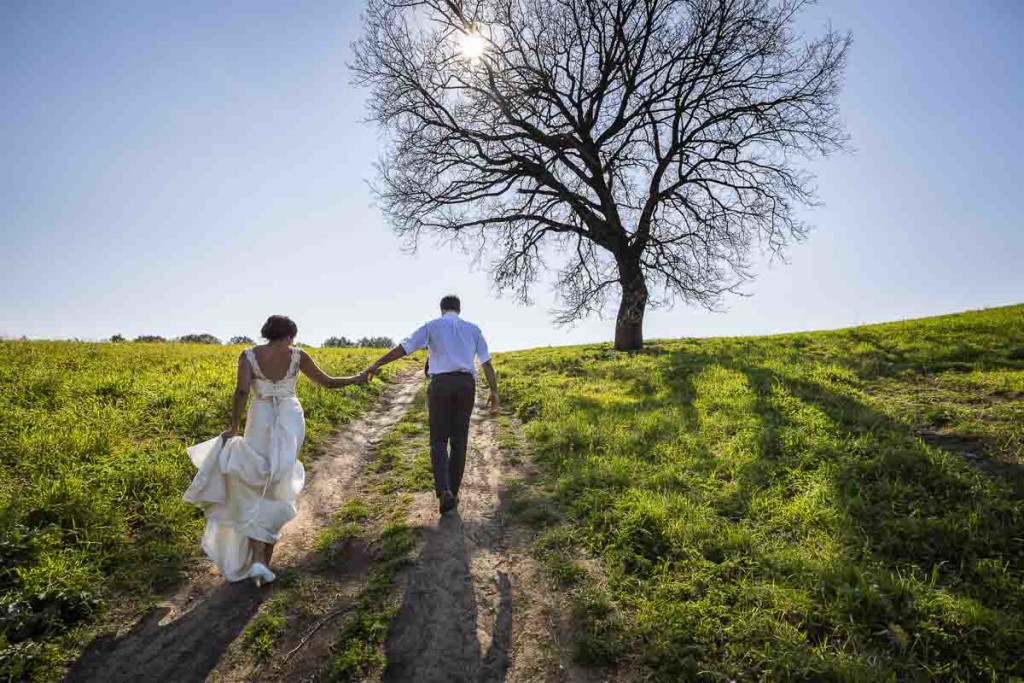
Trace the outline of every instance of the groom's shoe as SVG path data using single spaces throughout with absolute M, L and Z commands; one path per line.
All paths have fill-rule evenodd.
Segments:
M 455 508 L 455 499 L 451 492 L 446 490 L 440 497 L 439 508 L 442 515 L 447 513 Z

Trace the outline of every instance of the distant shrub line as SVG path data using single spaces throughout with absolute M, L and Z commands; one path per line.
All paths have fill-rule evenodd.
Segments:
M 384 336 L 377 336 L 375 337 L 363 337 L 357 340 L 351 340 L 345 337 L 331 337 L 324 341 L 323 347 L 328 348 L 392 348 L 395 344 L 392 338 Z
M 331 336 L 322 344 L 322 348 L 389 348 L 395 346 L 392 338 L 385 336 L 362 337 L 356 340 L 345 337 Z M 133 341 L 137 343 L 163 343 L 170 342 L 198 344 L 223 345 L 222 341 L 214 335 L 207 333 L 193 333 L 170 339 L 157 335 L 139 335 Z M 228 340 L 227 345 L 251 345 L 256 342 L 250 337 L 242 335 L 232 337 Z M 127 338 L 120 334 L 115 334 L 108 340 L 113 343 L 128 342 Z

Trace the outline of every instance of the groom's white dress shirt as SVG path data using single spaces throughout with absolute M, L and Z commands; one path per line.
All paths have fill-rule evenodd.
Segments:
M 429 358 L 429 372 L 431 376 L 451 372 L 468 372 L 476 375 L 474 356 L 483 364 L 491 359 L 487 344 L 478 326 L 462 319 L 456 312 L 446 312 L 439 318 L 429 321 L 400 343 L 408 355 L 423 348 L 428 348 Z

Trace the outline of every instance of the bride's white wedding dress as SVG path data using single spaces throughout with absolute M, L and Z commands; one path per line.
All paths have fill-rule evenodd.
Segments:
M 300 353 L 295 348 L 286 377 L 278 381 L 267 380 L 260 369 L 253 348 L 244 352 L 252 370 L 254 394 L 248 410 L 244 437 L 234 437 L 224 441 L 220 436 L 188 448 L 187 452 L 198 471 L 183 498 L 203 509 L 208 519 L 201 547 L 230 582 L 253 577 L 266 581 L 273 580 L 273 574 L 263 565 L 253 563 L 249 539 L 270 543 L 278 542 L 281 527 L 296 515 L 295 501 L 304 484 L 305 472 L 297 457 L 305 435 L 304 413 L 295 393 Z

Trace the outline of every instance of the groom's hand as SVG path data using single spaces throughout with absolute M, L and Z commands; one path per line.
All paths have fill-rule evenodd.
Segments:
M 500 404 L 499 394 L 495 391 L 491 391 L 488 401 L 489 408 L 493 412 L 497 412 Z

